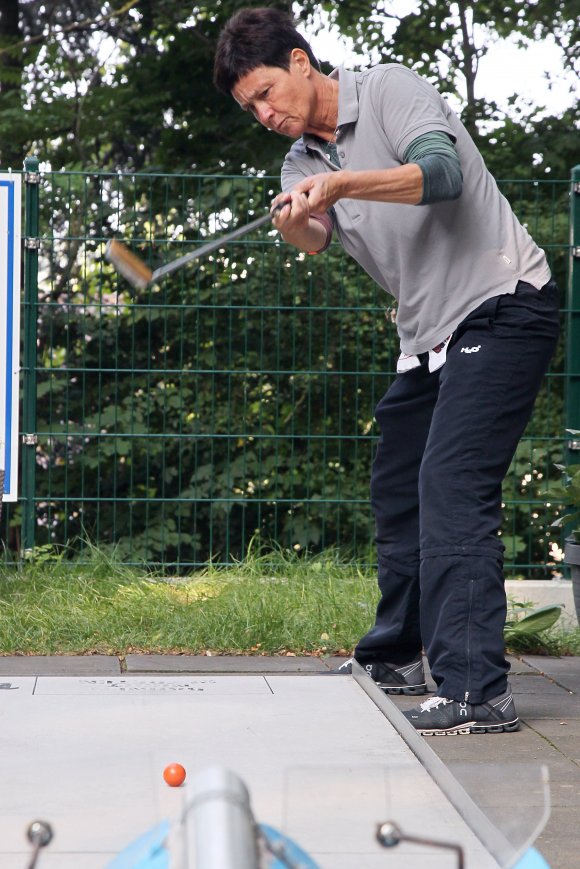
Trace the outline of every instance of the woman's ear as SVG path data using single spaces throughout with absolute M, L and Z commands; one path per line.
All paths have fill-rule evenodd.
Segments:
M 309 76 L 312 68 L 310 60 L 306 52 L 302 49 L 296 47 L 291 51 L 290 60 L 292 65 L 306 77 Z

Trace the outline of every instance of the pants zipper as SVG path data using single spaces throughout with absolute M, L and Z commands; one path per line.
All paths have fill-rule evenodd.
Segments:
M 467 689 L 465 692 L 464 698 L 465 702 L 469 702 L 471 675 L 471 626 L 473 603 L 473 598 L 475 585 L 475 581 L 471 580 L 469 583 L 468 606 L 467 631 L 466 656 L 467 660 Z

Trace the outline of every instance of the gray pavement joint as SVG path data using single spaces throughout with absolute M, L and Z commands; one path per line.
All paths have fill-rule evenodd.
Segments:
M 543 733 L 527 721 L 520 722 L 523 724 L 536 734 L 541 739 L 544 741 L 565 760 L 580 769 L 580 764 L 577 760 L 566 753 L 544 733 Z

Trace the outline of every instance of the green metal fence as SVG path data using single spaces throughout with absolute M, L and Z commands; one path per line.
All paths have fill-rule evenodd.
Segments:
M 22 451 L 22 497 L 17 507 L 6 513 L 4 534 L 10 559 L 47 545 L 66 546 L 82 558 L 90 545 L 113 549 L 128 562 L 162 565 L 171 570 L 242 558 L 252 540 L 301 551 L 327 549 L 368 562 L 374 560 L 368 482 L 376 435 L 372 410 L 392 379 L 398 350 L 389 298 L 334 243 L 324 256 L 309 257 L 283 244 L 271 229 L 246 237 L 146 291 L 134 293 L 103 259 L 105 241 L 113 235 L 127 239 L 134 250 L 154 266 L 191 249 L 210 236 L 261 214 L 278 188 L 277 178 L 135 175 L 40 171 L 31 159 L 26 164 L 26 236 L 40 238 L 40 247 L 25 250 Z M 580 293 L 570 241 L 570 190 L 576 207 L 580 196 L 569 180 L 532 181 L 502 181 L 501 188 L 536 240 L 545 248 L 562 288 L 563 340 L 504 487 L 505 519 L 502 531 L 510 570 L 544 577 L 557 567 L 552 544 L 561 544 L 561 533 L 549 528 L 555 509 L 546 507 L 543 487 L 567 449 L 566 427 L 578 428 Z

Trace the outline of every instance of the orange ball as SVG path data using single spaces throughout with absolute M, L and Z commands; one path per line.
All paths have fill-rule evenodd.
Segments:
M 168 785 L 172 787 L 180 787 L 186 778 L 186 770 L 180 763 L 171 763 L 163 770 L 163 778 Z

